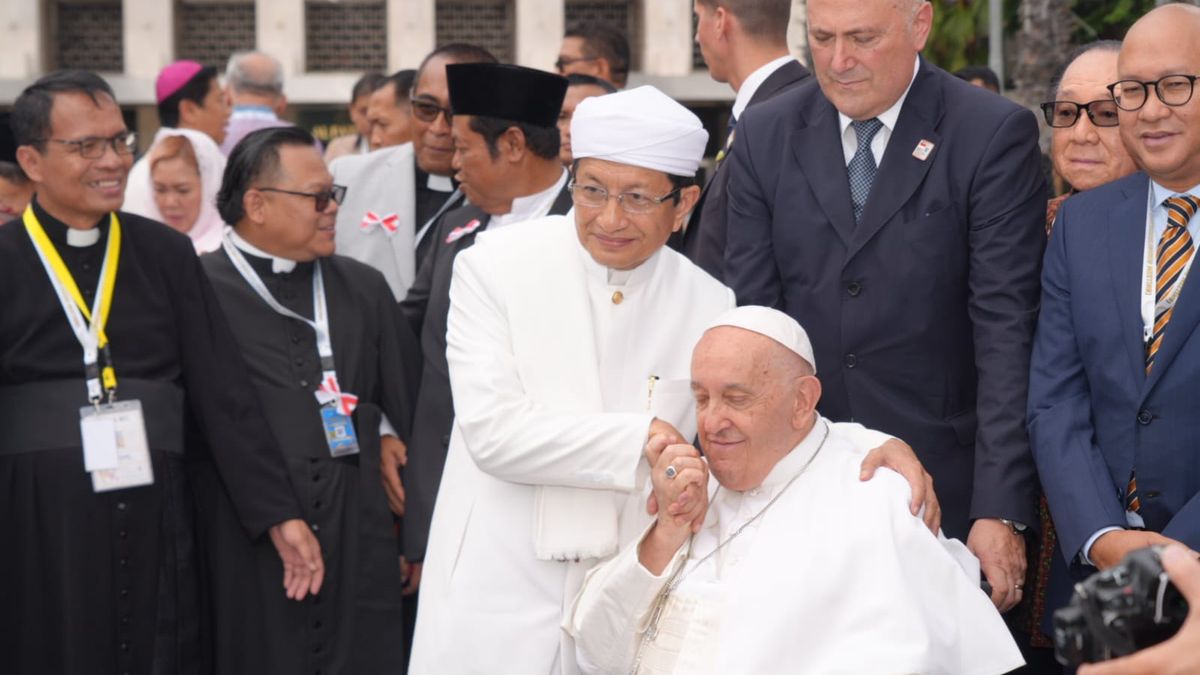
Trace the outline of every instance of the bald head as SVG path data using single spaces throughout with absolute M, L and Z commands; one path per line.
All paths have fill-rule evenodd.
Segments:
M 1132 156 L 1153 180 L 1173 191 L 1187 190 L 1200 182 L 1200 98 L 1194 94 L 1194 84 L 1186 78 L 1200 73 L 1200 8 L 1182 4 L 1171 4 L 1154 9 L 1136 22 L 1127 33 L 1117 62 L 1118 83 L 1114 90 L 1120 106 L 1119 124 L 1122 140 Z M 1162 79 L 1173 75 L 1186 76 L 1169 79 L 1169 88 L 1162 87 Z M 1126 109 L 1143 100 L 1143 104 L 1135 110 Z M 1165 103 L 1159 94 L 1166 94 L 1171 104 Z M 1161 82 L 1157 87 L 1143 83 Z M 1193 92 L 1189 99 L 1184 95 Z
M 692 362 L 692 387 L 697 406 L 698 433 L 713 475 L 727 489 L 746 490 L 759 486 L 774 466 L 808 435 L 815 422 L 815 408 L 822 391 L 810 365 L 793 350 L 760 333 L 736 326 L 720 325 L 707 330 L 695 347 Z
M 276 58 L 262 52 L 253 51 L 234 53 L 228 63 L 226 73 L 226 85 L 235 104 L 264 104 L 274 107 L 283 99 L 283 73 L 281 64 Z

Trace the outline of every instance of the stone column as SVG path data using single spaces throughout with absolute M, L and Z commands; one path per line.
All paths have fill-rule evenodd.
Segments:
M 163 67 L 175 60 L 174 2 L 159 0 L 123 0 L 122 7 L 124 72 L 128 77 L 154 80 Z
M 808 65 L 807 15 L 806 0 L 792 0 L 791 16 L 789 21 L 787 42 L 792 55 L 807 66 Z
M 256 20 L 256 48 L 277 58 L 281 62 L 285 78 L 305 73 L 306 68 L 305 58 L 306 50 L 305 21 L 305 11 L 304 0 L 255 0 Z
M 565 17 L 565 3 L 561 0 L 515 0 L 515 62 L 519 65 L 553 71 L 553 65 L 557 58 L 563 37 Z
M 404 68 L 416 68 L 424 57 L 435 48 L 436 32 L 436 23 L 435 18 L 436 4 L 435 0 L 387 0 L 387 61 L 389 73 Z
M 642 73 L 654 76 L 685 76 L 692 72 L 692 0 L 653 0 L 640 3 L 642 15 Z
M 0 79 L 32 80 L 45 72 L 43 54 L 45 47 L 43 39 L 44 30 L 39 0 L 4 0 L 0 5 L 0 44 L 4 45 L 5 56 L 0 59 Z

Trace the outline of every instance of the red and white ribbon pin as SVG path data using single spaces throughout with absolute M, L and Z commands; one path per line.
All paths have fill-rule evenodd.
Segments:
M 394 233 L 399 228 L 399 219 L 396 213 L 387 214 L 381 217 L 372 211 L 368 211 L 363 218 L 360 225 L 362 230 L 368 230 L 374 226 L 378 226 L 385 230 L 389 235 Z
M 336 398 L 339 412 L 344 415 L 350 416 L 358 405 L 358 397 L 353 394 L 341 391 L 335 376 L 329 374 L 323 380 L 316 393 L 319 403 L 324 404 Z
M 479 219 L 473 219 L 464 225 L 453 229 L 446 238 L 445 243 L 449 244 L 467 235 L 472 233 L 479 228 L 482 224 Z

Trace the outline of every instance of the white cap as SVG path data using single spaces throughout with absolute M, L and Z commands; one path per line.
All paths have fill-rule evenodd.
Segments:
M 811 343 L 806 332 L 796 320 L 781 311 L 762 306 L 741 306 L 726 312 L 718 317 L 707 327 L 706 331 L 716 327 L 729 326 L 740 328 L 760 334 L 773 340 L 798 355 L 809 364 L 816 374 L 816 366 Z
M 656 170 L 675 176 L 694 177 L 702 159 L 708 136 L 699 118 L 689 110 L 654 87 L 646 85 L 634 89 L 586 99 L 579 104 L 574 113 L 571 124 L 572 153 L 575 159 L 594 157 L 622 164 Z

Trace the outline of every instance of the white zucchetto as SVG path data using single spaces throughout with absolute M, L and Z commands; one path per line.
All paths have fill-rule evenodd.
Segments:
M 576 108 L 571 123 L 572 152 L 575 159 L 594 157 L 622 164 L 661 171 L 671 175 L 695 177 L 709 137 L 699 118 L 689 110 L 654 87 L 648 85 L 616 93 L 584 99 Z
M 770 338 L 796 354 L 806 361 L 816 374 L 816 366 L 811 343 L 804 328 L 793 318 L 782 312 L 768 307 L 748 305 L 735 308 L 720 315 L 709 325 L 706 331 L 720 326 L 730 326 L 744 329 Z

